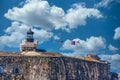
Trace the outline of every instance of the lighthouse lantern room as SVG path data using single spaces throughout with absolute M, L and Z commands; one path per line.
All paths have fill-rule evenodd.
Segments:
M 20 45 L 20 50 L 21 52 L 26 51 L 36 51 L 36 46 L 37 48 L 38 41 L 34 41 L 33 35 L 34 33 L 30 28 L 27 33 L 27 37 L 25 41 L 24 39 Z

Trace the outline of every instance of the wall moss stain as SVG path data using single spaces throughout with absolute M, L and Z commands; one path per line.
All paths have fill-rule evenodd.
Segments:
M 3 67 L 4 70 L 2 74 L 0 74 L 0 80 L 33 80 L 94 80 L 110 80 L 109 64 L 107 64 L 96 62 L 89 61 L 75 58 L 60 56 L 62 57 L 55 57 L 33 56 L 0 56 L 0 66 Z M 13 73 L 13 68 L 16 68 L 14 67 L 19 68 L 20 72 L 18 73 Z

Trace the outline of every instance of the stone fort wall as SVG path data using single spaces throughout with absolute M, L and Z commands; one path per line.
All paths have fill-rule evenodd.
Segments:
M 68 57 L 53 57 L 47 56 L 49 57 L 35 56 L 0 56 L 0 80 L 110 80 L 110 73 L 109 64 L 102 63 L 90 61 L 80 59 L 76 58 Z

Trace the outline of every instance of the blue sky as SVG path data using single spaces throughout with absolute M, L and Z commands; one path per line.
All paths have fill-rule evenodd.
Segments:
M 8 0 L 1 0 L 0 3 L 0 51 L 19 51 L 19 46 L 22 40 L 26 39 L 26 30 L 27 32 L 30 27 L 34 32 L 34 38 L 39 41 L 39 43 L 38 48 L 45 49 L 48 51 L 59 52 L 65 55 L 74 56 L 83 56 L 87 54 L 88 53 L 98 54 L 102 59 L 109 60 L 111 63 L 111 69 L 112 71 L 120 73 L 119 67 L 120 68 L 119 62 L 120 62 L 119 56 L 120 58 L 120 5 L 120 1 L 118 0 L 48 0 L 50 1 L 42 0 Z M 75 41 L 75 45 L 71 45 L 71 41 Z M 63 44 L 59 44 L 59 40 L 64 42 Z M 76 43 L 79 41 L 81 43 Z

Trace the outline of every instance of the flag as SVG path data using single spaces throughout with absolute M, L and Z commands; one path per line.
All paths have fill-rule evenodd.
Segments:
M 80 43 L 80 41 L 77 41 L 77 43 Z
M 64 42 L 63 41 L 59 41 L 59 44 L 63 44 Z
M 75 41 L 71 41 L 71 45 L 75 45 Z

